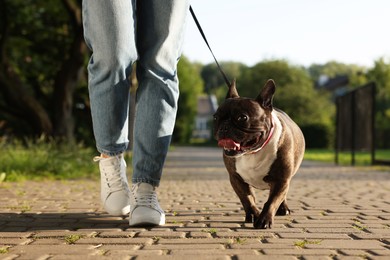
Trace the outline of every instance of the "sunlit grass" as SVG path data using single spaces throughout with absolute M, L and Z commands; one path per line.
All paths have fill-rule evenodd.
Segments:
M 318 149 L 309 149 L 306 150 L 304 159 L 307 160 L 326 162 L 335 163 L 335 154 L 334 150 Z M 371 153 L 367 152 L 355 152 L 355 165 L 371 165 Z M 351 165 L 351 152 L 340 152 L 338 159 L 340 165 Z M 381 160 L 390 161 L 390 150 L 377 150 L 375 156 L 375 160 Z
M 58 143 L 53 141 L 48 141 L 43 138 L 35 141 L 17 142 L 12 142 L 0 141 L 0 173 L 2 181 L 40 180 L 45 179 L 60 179 L 89 178 L 97 178 L 97 165 L 93 163 L 92 158 L 96 153 L 94 149 L 75 144 Z

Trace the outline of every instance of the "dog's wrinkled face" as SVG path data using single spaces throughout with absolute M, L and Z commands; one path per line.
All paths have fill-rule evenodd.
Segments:
M 244 98 L 239 98 L 234 81 L 230 88 L 225 102 L 221 104 L 214 116 L 214 137 L 218 140 L 218 145 L 224 149 L 224 154 L 230 157 L 234 157 L 249 153 L 261 147 L 266 140 L 272 127 L 272 100 L 275 89 L 274 81 L 270 80 L 266 84 L 260 94 L 256 99 Z

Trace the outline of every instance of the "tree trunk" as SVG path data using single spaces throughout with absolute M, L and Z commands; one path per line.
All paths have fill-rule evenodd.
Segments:
M 3 62 L 0 66 L 0 88 L 8 104 L 13 104 L 6 108 L 9 113 L 19 118 L 23 118 L 32 128 L 34 135 L 39 135 L 43 134 L 47 135 L 51 135 L 53 129 L 51 121 L 49 116 L 45 110 L 37 100 L 31 95 L 26 90 L 21 81 L 14 72 L 11 67 L 7 65 L 9 63 Z
M 54 136 L 64 138 L 69 141 L 74 141 L 74 132 L 73 103 L 73 94 L 78 82 L 84 66 L 84 58 L 87 51 L 87 48 L 84 42 L 83 33 L 83 29 L 81 17 L 81 10 L 80 5 L 76 4 L 71 0 L 62 0 L 69 14 L 71 20 L 74 33 L 74 39 L 69 50 L 69 56 L 62 64 L 61 68 L 57 74 L 54 85 L 54 94 L 53 98 L 54 104 L 54 116 L 53 120 L 54 124 Z

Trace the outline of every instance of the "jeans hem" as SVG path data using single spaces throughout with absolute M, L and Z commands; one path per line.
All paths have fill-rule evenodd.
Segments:
M 147 179 L 143 178 L 138 178 L 134 179 L 133 177 L 132 182 L 133 184 L 142 183 L 146 183 L 150 184 L 154 187 L 158 187 L 160 183 L 160 181 L 156 180 Z
M 122 154 L 126 151 L 126 148 L 122 150 L 123 149 L 116 151 L 109 151 L 105 149 L 103 149 L 99 147 L 97 147 L 97 151 L 102 154 L 110 156 L 116 156 Z

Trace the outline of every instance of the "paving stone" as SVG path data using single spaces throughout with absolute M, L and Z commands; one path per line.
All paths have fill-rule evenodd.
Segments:
M 384 244 L 379 241 L 373 240 L 323 240 L 316 244 L 312 243 L 314 244 L 309 243 L 304 246 L 307 248 L 314 248 L 312 249 L 321 248 L 342 249 L 363 249 L 367 250 L 372 249 L 384 249 Z
M 309 256 L 328 256 L 337 255 L 337 253 L 335 250 L 323 249 L 309 249 L 295 248 L 293 249 L 264 249 L 260 250 L 262 254 L 269 255 L 283 255 L 302 256 L 302 255 Z
M 187 249 L 189 250 L 182 249 L 178 249 L 170 250 L 169 253 L 171 255 L 198 255 L 199 258 L 202 258 L 203 255 L 210 255 L 208 256 L 215 255 L 227 255 L 231 256 L 238 255 L 256 255 L 260 254 L 255 250 L 247 249 L 241 249 L 243 250 L 237 249 L 224 249 L 220 250 L 208 249 L 198 249 L 194 248 L 196 249 Z
M 158 239 L 157 243 L 160 244 L 211 244 L 215 243 L 222 244 L 227 244 L 231 242 L 231 239 L 221 238 L 212 238 L 206 237 L 208 238 L 189 238 L 183 239 L 171 238 L 173 239 L 164 238 Z
M 389 258 L 390 254 L 390 250 L 388 248 L 386 249 L 378 249 L 368 250 L 372 255 L 379 256 L 388 256 Z
M 1 238 L 0 241 L 0 246 L 5 246 L 16 245 L 20 245 L 29 243 L 31 241 L 30 239 L 22 238 Z
M 363 257 L 372 256 L 374 255 L 371 250 L 367 250 L 353 249 L 342 249 L 338 250 L 338 253 L 343 256 L 355 256 L 363 258 Z
M 1 232 L 0 235 L 1 242 L 3 238 L 19 238 L 17 239 L 27 238 L 31 237 L 34 233 L 24 232 Z
M 158 260 L 183 260 L 183 258 L 188 259 L 199 259 L 199 255 L 192 254 L 188 254 L 183 257 L 183 255 L 179 254 L 177 255 L 160 255 L 158 256 Z M 230 260 L 233 259 L 229 256 L 219 255 L 215 256 L 217 255 L 206 256 L 208 255 L 202 255 L 202 260 Z M 157 256 L 153 256 L 143 255 L 141 256 L 136 256 L 135 260 L 155 260 Z
M 122 256 L 109 257 L 104 255 L 103 256 L 99 255 L 86 255 L 88 256 L 83 256 L 83 259 L 87 260 L 91 260 L 110 259 L 126 260 L 130 260 L 133 258 L 130 256 L 126 256 L 128 255 Z M 60 254 L 62 255 L 57 255 L 51 256 L 47 259 L 62 260 L 80 260 L 80 257 L 76 256 L 78 255 L 73 255 L 75 256 L 64 254 Z
M 35 239 L 29 244 L 34 245 L 62 245 L 66 244 L 65 239 L 63 238 L 50 238 L 46 239 Z
M 213 236 L 209 233 L 208 233 L 200 231 L 201 232 L 194 231 L 190 231 L 188 235 L 188 237 L 193 238 L 210 238 Z
M 297 260 L 298 258 L 294 256 L 290 256 L 274 255 L 275 256 L 269 255 L 258 255 L 254 256 L 248 255 L 239 255 L 234 259 L 243 260 Z
M 178 244 L 174 245 L 170 244 L 156 244 L 154 245 L 147 245 L 142 248 L 142 250 L 190 250 L 188 249 L 195 250 L 200 250 L 204 249 L 211 250 L 223 249 L 227 248 L 224 245 L 220 244 Z
M 305 161 L 290 185 L 288 201 L 292 214 L 288 216 L 276 216 L 272 229 L 260 230 L 254 229 L 252 223 L 244 223 L 244 211 L 228 180 L 228 175 L 222 161 L 221 150 L 213 148 L 178 147 L 169 153 L 158 195 L 162 206 L 166 211 L 166 225 L 162 227 L 128 227 L 128 217 L 114 217 L 103 212 L 100 203 L 100 184 L 95 180 L 85 180 L 8 183 L 0 183 L 0 248 L 6 252 L 0 255 L 1 259 L 167 259 L 233 259 L 237 260 L 266 259 L 376 259 L 388 259 L 390 255 L 390 203 L 388 197 L 390 182 L 390 168 L 385 172 L 374 171 L 370 168 L 338 167 L 332 165 Z M 268 197 L 268 191 L 256 191 L 260 210 Z
M 148 231 L 146 232 L 141 232 L 136 235 L 137 237 L 144 238 L 163 238 L 185 238 L 186 236 L 186 232 L 182 232 L 164 231 Z
M 31 245 L 17 246 L 10 248 L 10 253 L 15 254 L 28 256 L 30 255 L 30 259 L 34 259 L 35 258 L 31 256 L 33 255 L 51 255 L 62 254 L 66 252 L 66 254 L 71 255 L 86 255 L 91 254 L 91 252 L 95 249 L 90 249 L 86 246 L 84 245 L 78 246 L 80 245 L 68 245 L 62 244 L 64 245 Z
M 351 238 L 346 234 L 334 233 L 325 232 L 321 233 L 287 233 L 281 234 L 283 233 L 278 233 L 278 235 L 280 238 L 284 238 L 303 239 L 311 240 L 316 239 L 343 239 L 350 240 Z
M 153 239 L 149 238 L 101 238 L 97 237 L 95 238 L 82 238 L 76 241 L 75 243 L 79 245 L 80 244 L 100 245 L 100 244 L 104 245 L 111 244 L 115 245 L 122 244 L 134 244 L 138 245 L 139 244 L 143 244 L 147 245 L 153 243 Z
M 134 237 L 136 234 L 136 232 L 131 232 L 125 231 L 121 232 L 115 231 L 104 231 L 97 234 L 97 236 L 101 238 L 117 238 L 115 237 L 129 238 Z

